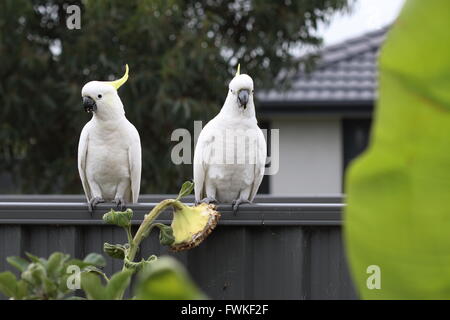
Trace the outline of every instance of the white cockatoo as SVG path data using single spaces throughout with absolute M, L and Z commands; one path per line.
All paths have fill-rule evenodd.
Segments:
M 264 135 L 257 123 L 254 102 L 254 90 L 252 78 L 245 74 L 241 74 L 239 65 L 236 74 L 230 83 L 227 97 L 221 110 L 217 116 L 207 123 L 200 134 L 195 148 L 193 170 L 196 202 L 218 203 L 232 203 L 234 214 L 241 203 L 251 203 L 256 195 L 264 175 L 267 149 Z
M 123 105 L 117 91 L 128 79 L 128 65 L 126 65 L 126 72 L 121 79 L 113 81 L 90 81 L 82 87 L 82 98 L 85 111 L 93 114 L 92 119 L 86 124 L 81 132 L 78 149 L 78 167 L 79 173 L 88 203 L 89 212 L 99 203 L 112 200 L 122 211 L 127 202 L 137 203 L 139 194 L 141 177 L 141 150 L 140 137 L 135 127 L 126 119 Z

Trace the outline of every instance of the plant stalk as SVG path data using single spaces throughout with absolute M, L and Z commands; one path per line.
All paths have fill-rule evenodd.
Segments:
M 141 241 L 147 236 L 153 222 L 167 207 L 172 206 L 180 208 L 184 205 L 180 201 L 172 199 L 166 199 L 161 202 L 152 209 L 149 214 L 147 214 L 145 218 L 141 224 L 130 244 L 130 249 L 127 256 L 129 261 L 133 262 Z
M 138 230 L 133 239 L 131 232 L 131 227 L 126 228 L 129 245 L 130 247 L 126 257 L 130 262 L 134 262 L 135 257 L 138 249 L 141 242 L 149 233 L 152 227 L 153 222 L 167 207 L 172 206 L 178 208 L 182 208 L 183 204 L 178 200 L 170 199 L 166 199 L 161 202 L 152 209 L 149 214 L 146 215 Z M 123 297 L 125 290 L 119 295 L 120 301 Z M 125 261 L 122 270 L 126 270 Z

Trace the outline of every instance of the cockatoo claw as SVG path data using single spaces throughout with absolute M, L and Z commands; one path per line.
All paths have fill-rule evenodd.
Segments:
M 117 208 L 121 210 L 121 211 L 125 211 L 123 210 L 126 209 L 126 201 L 122 198 L 115 198 L 112 202 L 116 204 Z
M 100 203 L 104 203 L 106 201 L 100 197 L 93 197 L 88 203 L 88 209 L 91 215 L 92 218 L 93 214 L 93 210 L 95 209 L 96 205 Z
M 252 202 L 246 199 L 237 199 L 232 202 L 233 212 L 234 215 L 238 215 L 237 214 L 238 209 L 241 204 L 251 204 Z

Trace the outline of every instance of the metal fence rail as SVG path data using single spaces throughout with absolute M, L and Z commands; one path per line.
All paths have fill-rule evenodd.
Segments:
M 152 254 L 170 254 L 185 264 L 194 279 L 211 298 L 220 299 L 355 299 L 356 295 L 349 277 L 341 237 L 341 214 L 343 206 L 341 196 L 317 197 L 271 197 L 265 196 L 257 199 L 255 204 L 241 206 L 237 215 L 233 214 L 229 205 L 222 205 L 218 207 L 222 215 L 217 228 L 200 247 L 185 252 L 171 253 L 159 245 L 156 232 L 143 242 L 140 255 L 147 257 Z M 47 256 L 54 251 L 61 251 L 80 258 L 91 252 L 102 252 L 103 243 L 125 243 L 123 229 L 102 223 L 102 216 L 112 205 L 101 204 L 91 216 L 82 196 L 0 196 L 0 270 L 11 269 L 4 259 L 11 255 L 23 255 L 25 251 L 41 256 Z M 141 196 L 139 204 L 129 206 L 134 210 L 133 223 L 135 229 L 145 215 L 161 200 L 172 197 L 169 195 Z M 107 257 L 106 273 L 111 273 L 121 269 L 120 261 Z M 158 218 L 159 222 L 169 223 L 171 214 L 169 209 Z M 193 199 L 187 198 L 186 203 Z

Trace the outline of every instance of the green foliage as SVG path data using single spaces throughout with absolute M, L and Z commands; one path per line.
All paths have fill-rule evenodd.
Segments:
M 139 274 L 139 280 L 136 291 L 136 299 L 145 300 L 181 300 L 206 299 L 206 296 L 197 288 L 178 261 L 171 257 L 167 256 L 159 259 L 155 262 L 145 267 Z
M 160 243 L 163 245 L 169 246 L 173 244 L 175 240 L 171 226 L 166 225 L 159 223 L 155 223 L 151 226 L 159 228 L 160 232 L 159 237 Z M 184 182 L 179 192 L 178 197 L 174 200 L 178 201 L 182 198 L 187 196 L 191 194 L 194 188 L 194 183 L 190 181 L 185 181 L 187 182 Z
M 119 91 L 129 119 L 140 132 L 143 147 L 142 193 L 173 193 L 184 178 L 191 175 L 191 166 L 173 166 L 170 159 L 171 133 L 176 128 L 193 129 L 193 120 L 209 120 L 221 107 L 227 91 L 227 86 L 239 60 L 243 72 L 251 74 L 258 90 L 284 84 L 281 69 L 288 70 L 310 65 L 312 61 L 298 61 L 292 54 L 295 48 L 317 47 L 322 41 L 316 34 L 317 23 L 329 21 L 333 13 L 348 8 L 347 0 L 303 0 L 289 1 L 267 0 L 240 1 L 148 0 L 133 1 L 111 0 L 88 1 L 42 0 L 0 0 L 0 48 L 2 63 L 0 71 L 0 172 L 10 173 L 18 189 L 5 191 L 25 193 L 81 193 L 82 189 L 76 168 L 76 153 L 79 135 L 83 126 L 91 117 L 83 111 L 81 103 L 81 87 L 90 80 L 109 80 L 121 76 L 126 62 L 130 67 L 130 79 Z M 81 30 L 68 30 L 65 23 L 67 16 L 65 9 L 68 4 L 79 4 L 82 9 Z
M 404 9 L 389 34 L 380 56 L 380 86 L 376 117 L 370 145 L 367 151 L 353 163 L 347 176 L 348 204 L 345 223 L 346 239 L 352 273 L 362 298 L 371 299 L 450 299 L 450 221 L 449 216 L 450 200 L 449 196 L 450 188 L 450 69 L 448 33 L 450 26 L 450 2 L 446 0 L 411 0 L 406 2 Z M 366 281 L 370 275 L 366 271 L 369 265 L 379 265 L 381 273 L 381 289 L 368 289 Z
M 110 211 L 103 215 L 103 220 L 107 223 L 122 227 L 127 234 L 128 244 L 114 244 L 104 243 L 104 252 L 114 258 L 123 260 L 123 269 L 109 279 L 100 268 L 106 265 L 104 257 L 96 253 L 88 254 L 83 260 L 73 259 L 68 255 L 58 252 L 53 253 L 48 259 L 40 258 L 29 253 L 25 253 L 30 261 L 17 257 L 8 257 L 7 261 L 21 272 L 21 279 L 17 280 L 11 272 L 0 273 L 0 292 L 13 299 L 83 299 L 73 295 L 74 287 L 68 285 L 69 278 L 72 274 L 68 267 L 78 266 L 78 279 L 87 299 L 96 300 L 120 300 L 129 286 L 133 273 L 140 272 L 137 295 L 137 299 L 199 299 L 205 297 L 191 281 L 181 265 L 172 258 L 165 257 L 160 260 L 154 255 L 136 262 L 134 260 L 142 240 L 156 227 L 160 229 L 160 243 L 164 245 L 171 245 L 175 240 L 172 228 L 163 224 L 153 222 L 168 206 L 185 206 L 178 199 L 189 194 L 193 188 L 193 182 L 184 182 L 177 199 L 166 199 L 157 205 L 146 215 L 134 237 L 130 229 L 133 212 L 130 208 L 124 212 Z M 106 284 L 102 284 L 102 278 Z
M 133 215 L 133 211 L 131 209 L 127 209 L 127 210 L 122 212 L 111 209 L 111 210 L 103 215 L 103 219 L 106 223 L 111 224 L 112 224 L 125 228 L 127 228 L 131 226 L 131 220 Z
M 135 272 L 141 270 L 137 280 L 137 299 L 199 299 L 205 297 L 190 279 L 183 267 L 174 259 L 170 257 L 165 257 L 158 259 L 153 255 L 143 263 L 133 263 L 140 268 L 130 267 L 114 274 L 109 280 L 97 266 L 104 266 L 104 260 L 102 256 L 97 254 L 89 254 L 83 261 L 75 259 L 69 260 L 70 256 L 56 251 L 47 260 L 30 255 L 30 262 L 18 257 L 9 257 L 7 261 L 22 272 L 20 280 L 10 271 L 0 273 L 0 292 L 12 299 L 17 300 L 84 299 L 73 295 L 75 291 L 68 288 L 67 283 L 68 277 L 72 274 L 67 272 L 69 266 L 76 265 L 82 267 L 80 276 L 81 288 L 84 292 L 86 298 L 92 300 L 113 300 L 122 299 L 124 293 L 130 284 L 132 276 Z
M 106 262 L 103 256 L 99 254 L 95 253 L 91 253 L 87 255 L 83 261 L 85 263 L 91 265 L 100 267 L 104 267 L 106 264 Z
M 169 299 L 174 300 L 197 299 L 205 299 L 206 296 L 198 289 L 187 274 L 183 266 L 172 257 L 167 256 L 159 259 L 151 257 L 153 262 L 145 265 L 138 274 L 134 299 L 145 300 L 158 300 Z M 131 269 L 126 269 L 113 275 L 109 281 L 104 285 L 101 278 L 97 275 L 93 273 L 83 273 L 81 276 L 81 285 L 88 299 L 93 300 L 113 300 L 122 299 L 123 292 L 129 287 L 132 276 L 135 270 Z
M 29 264 L 29 262 L 24 259 L 20 257 L 14 256 L 10 256 L 12 257 L 7 257 L 7 262 L 11 265 L 17 269 L 21 272 L 24 272 L 27 268 Z
M 71 274 L 68 270 L 69 266 L 78 266 L 82 272 L 89 273 L 95 271 L 98 273 L 103 273 L 97 267 L 105 266 L 105 260 L 101 255 L 94 253 L 89 254 L 83 261 L 76 259 L 70 259 L 70 256 L 59 252 L 55 252 L 47 259 L 37 257 L 26 252 L 29 261 L 19 257 L 8 257 L 7 261 L 21 272 L 19 280 L 13 273 L 8 271 L 0 273 L 0 292 L 12 299 L 19 300 L 23 299 L 40 300 L 64 299 L 72 296 L 73 290 L 68 287 L 67 283 L 68 279 Z
M 130 245 L 126 245 L 116 244 L 115 245 L 107 243 L 104 243 L 104 247 L 103 248 L 104 252 L 110 256 L 110 257 L 123 260 L 124 259 L 129 246 Z
M 18 291 L 18 282 L 15 277 L 13 273 L 6 271 L 8 272 L 4 272 L 0 273 L 0 292 L 9 297 L 20 297 L 21 295 Z
M 171 227 L 160 223 L 156 223 L 152 225 L 160 229 L 159 239 L 161 244 L 164 245 L 168 246 L 172 245 L 175 240 L 173 233 L 173 231 Z
M 129 285 L 130 283 L 133 272 L 132 270 L 123 270 L 113 275 L 106 285 L 107 286 L 102 286 L 101 280 L 96 274 L 92 273 L 83 273 L 81 276 L 81 284 L 82 288 L 86 294 L 87 298 L 91 300 L 114 300 L 121 299 L 123 293 Z
M 139 271 L 146 266 L 152 263 L 158 259 L 156 255 L 151 255 L 150 257 L 146 259 L 146 260 L 142 258 L 141 261 L 137 262 L 135 262 L 129 259 L 128 256 L 125 257 L 124 262 L 124 268 L 129 269 L 135 271 Z
M 179 192 L 179 194 L 176 200 L 180 200 L 182 198 L 187 196 L 191 194 L 194 188 L 194 183 L 190 181 L 185 181 L 187 182 L 184 182 Z

